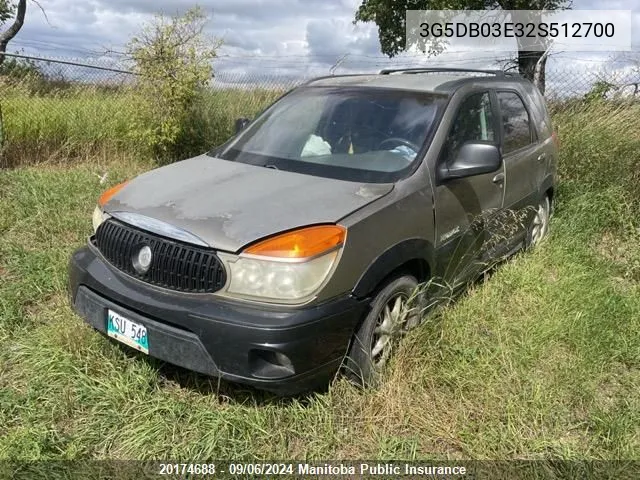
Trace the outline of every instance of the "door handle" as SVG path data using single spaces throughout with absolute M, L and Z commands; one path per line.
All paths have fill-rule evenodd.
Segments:
M 546 158 L 546 153 L 543 153 L 541 154 L 537 157 L 537 159 L 540 163 L 541 162 L 545 160 Z
M 500 184 L 504 183 L 505 177 L 506 176 L 502 173 L 499 173 L 493 177 L 492 182 L 496 184 Z

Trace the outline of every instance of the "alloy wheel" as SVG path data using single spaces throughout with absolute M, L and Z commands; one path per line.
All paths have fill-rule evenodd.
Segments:
M 404 293 L 400 292 L 389 299 L 378 315 L 376 326 L 373 332 L 371 347 L 371 356 L 375 369 L 380 369 L 385 365 L 390 356 L 397 339 L 407 332 L 407 328 L 408 320 L 412 317 L 410 308 L 408 304 L 408 296 Z
M 544 200 L 538 205 L 532 226 L 531 239 L 531 246 L 536 246 L 544 237 L 547 234 L 548 230 L 550 214 L 550 205 L 549 198 L 545 196 Z

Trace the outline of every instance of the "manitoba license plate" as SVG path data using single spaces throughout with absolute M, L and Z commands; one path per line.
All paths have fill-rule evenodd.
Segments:
M 115 312 L 108 310 L 107 321 L 107 335 L 148 355 L 148 350 L 149 346 L 148 341 L 147 330 L 145 326 L 136 323 L 122 316 Z

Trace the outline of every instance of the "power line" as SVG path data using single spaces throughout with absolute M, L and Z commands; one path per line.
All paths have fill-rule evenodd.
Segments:
M 131 71 L 108 67 L 94 65 L 76 62 L 65 60 L 54 59 L 50 58 L 45 58 L 20 54 L 10 53 L 1 53 L 0 51 L 0 56 L 5 56 L 39 61 L 53 63 L 75 66 L 84 67 L 93 69 L 113 72 L 118 73 L 137 75 L 137 73 Z
M 78 46 L 74 46 L 56 43 L 52 42 L 48 42 L 36 40 L 32 40 L 16 39 L 11 42 L 11 45 L 22 46 L 22 47 L 44 49 L 42 48 L 50 47 L 49 50 L 59 50 L 63 49 L 67 51 L 72 51 L 82 53 L 88 53 L 94 55 L 99 55 L 102 53 L 96 50 L 93 50 Z

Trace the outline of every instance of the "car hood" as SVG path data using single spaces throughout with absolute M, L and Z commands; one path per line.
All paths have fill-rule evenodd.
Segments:
M 280 232 L 308 225 L 335 222 L 390 192 L 393 188 L 393 184 L 370 184 L 344 181 L 313 176 L 239 163 L 203 155 L 150 171 L 135 178 L 117 193 L 104 207 L 106 212 L 143 228 L 147 225 L 155 225 L 151 230 L 159 233 L 157 225 L 167 226 L 159 229 L 170 237 L 197 239 L 202 243 L 220 250 L 236 252 L 249 243 Z M 131 219 L 149 220 L 137 222 Z

